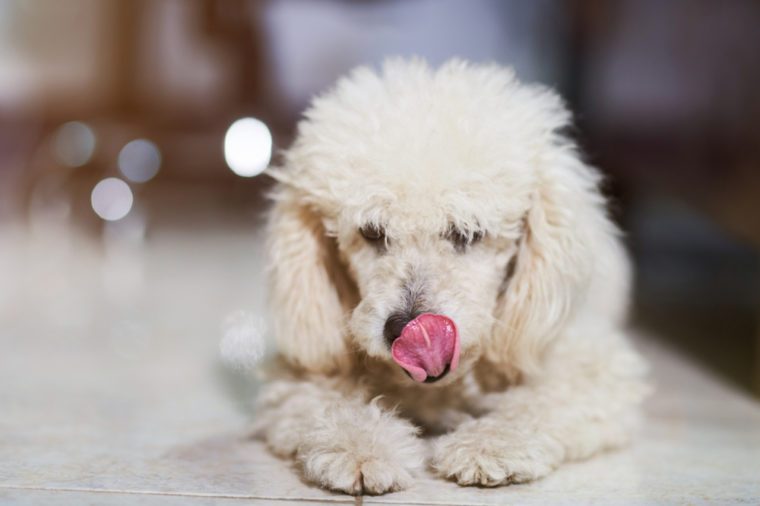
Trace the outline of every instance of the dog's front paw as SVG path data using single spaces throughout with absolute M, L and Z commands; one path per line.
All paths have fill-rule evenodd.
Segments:
M 433 467 L 444 477 L 455 480 L 460 485 L 496 486 L 505 484 L 526 482 L 545 476 L 555 468 L 562 459 L 564 449 L 558 442 L 546 436 L 482 421 L 474 421 L 465 424 L 452 433 L 441 437 L 435 442 L 433 458 Z
M 303 466 L 306 477 L 326 488 L 354 495 L 369 494 L 380 494 L 404 489 L 409 487 L 413 481 L 412 472 L 400 463 L 395 461 L 368 455 L 363 452 L 355 453 L 351 451 L 340 450 L 334 451 L 328 450 L 324 452 L 314 453 L 303 457 Z
M 424 448 L 416 436 L 416 429 L 409 423 L 381 410 L 376 404 L 372 403 L 361 408 L 333 407 L 326 410 L 325 414 L 317 423 L 317 427 L 306 436 L 297 453 L 297 458 L 301 464 L 306 478 L 327 488 L 355 495 L 364 494 L 378 494 L 405 489 L 412 484 L 415 471 L 423 466 Z

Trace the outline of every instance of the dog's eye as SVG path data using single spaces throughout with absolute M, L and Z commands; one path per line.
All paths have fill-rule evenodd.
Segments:
M 445 237 L 454 245 L 455 249 L 459 252 L 465 251 L 467 247 L 480 241 L 483 237 L 483 232 L 479 231 L 469 234 L 452 226 L 448 231 Z
M 360 228 L 360 233 L 367 241 L 372 242 L 379 242 L 385 240 L 385 232 L 383 228 L 373 224 L 369 224 Z

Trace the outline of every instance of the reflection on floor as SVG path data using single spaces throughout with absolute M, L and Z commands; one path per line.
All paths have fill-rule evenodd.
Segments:
M 354 502 L 353 498 L 325 492 L 303 483 L 287 463 L 274 458 L 246 432 L 256 380 L 225 368 L 218 359 L 219 325 L 226 315 L 241 308 L 263 316 L 261 236 L 245 227 L 191 230 L 170 228 L 153 231 L 146 241 L 138 223 L 106 232 L 103 241 L 88 240 L 65 228 L 43 225 L 30 233 L 9 227 L 0 230 L 0 379 L 0 504 L 205 504 Z M 436 504 L 651 503 L 655 501 L 723 504 L 759 501 L 760 404 L 666 349 L 648 335 L 638 335 L 639 346 L 651 360 L 658 393 L 648 402 L 645 427 L 631 448 L 567 466 L 537 483 L 495 489 L 463 488 L 427 475 L 412 490 L 363 500 L 367 504 Z

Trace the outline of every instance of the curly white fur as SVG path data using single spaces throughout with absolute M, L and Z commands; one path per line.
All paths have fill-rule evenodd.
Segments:
M 629 265 L 598 188 L 599 174 L 580 160 L 573 143 L 561 134 L 570 117 L 557 95 L 544 88 L 520 84 L 508 68 L 451 61 L 435 71 L 421 61 L 390 60 L 379 72 L 359 67 L 313 103 L 300 124 L 297 139 L 285 155 L 285 166 L 270 172 L 279 182 L 270 221 L 270 241 L 273 318 L 281 359 L 260 401 L 258 429 L 274 452 L 296 458 L 306 478 L 329 488 L 352 493 L 381 493 L 408 487 L 427 454 L 418 430 L 446 433 L 433 441 L 432 468 L 463 485 L 497 485 L 541 478 L 566 460 L 583 458 L 626 442 L 646 389 L 644 364 L 628 344 L 623 329 L 629 290 Z M 383 325 L 391 313 L 409 305 L 454 318 L 461 334 L 461 367 L 436 384 L 414 384 L 392 360 Z M 384 230 L 383 244 L 370 244 L 359 231 L 368 225 Z M 463 248 L 451 243 L 451 229 L 469 240 L 483 238 Z

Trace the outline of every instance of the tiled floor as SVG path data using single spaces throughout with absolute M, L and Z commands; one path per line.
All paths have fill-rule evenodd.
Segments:
M 241 308 L 263 313 L 260 236 L 226 230 L 207 232 L 155 231 L 145 243 L 139 233 L 110 231 L 102 243 L 84 239 L 68 231 L 47 227 L 30 234 L 11 228 L 0 229 L 0 423 L 0 504 L 135 504 L 150 505 L 355 503 L 354 498 L 328 493 L 303 483 L 287 463 L 271 457 L 259 442 L 249 439 L 246 427 L 256 380 L 226 368 L 218 357 L 219 327 L 226 314 Z M 694 504 L 760 503 L 760 404 L 694 367 L 647 336 L 638 335 L 639 346 L 651 360 L 658 390 L 646 406 L 647 420 L 633 447 L 567 466 L 537 483 L 495 489 L 463 488 L 430 476 L 422 477 L 412 490 L 362 500 L 366 504 L 650 504 L 654 502 Z

